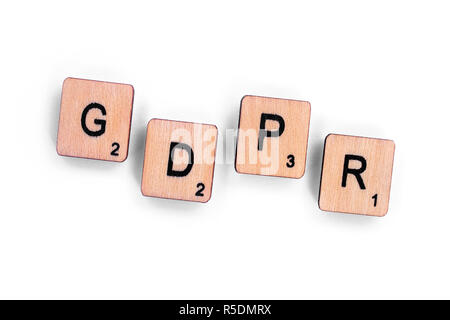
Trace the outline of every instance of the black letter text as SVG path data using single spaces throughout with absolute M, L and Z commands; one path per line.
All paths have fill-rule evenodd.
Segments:
M 106 120 L 96 119 L 94 120 L 94 124 L 100 125 L 100 129 L 96 131 L 91 131 L 86 125 L 86 119 L 88 112 L 92 109 L 96 109 L 100 110 L 103 116 L 106 116 L 106 112 L 105 108 L 101 104 L 95 103 L 91 103 L 83 110 L 81 120 L 81 125 L 84 132 L 90 136 L 96 137 L 101 135 L 105 133 L 106 125 Z
M 346 187 L 348 174 L 353 174 L 357 180 L 357 181 L 359 185 L 362 190 L 366 189 L 362 178 L 361 175 L 366 169 L 367 164 L 365 159 L 362 156 L 346 154 L 345 156 L 343 172 L 342 183 L 342 187 Z M 348 168 L 350 160 L 353 160 L 361 162 L 361 167 L 358 169 L 352 169 Z
M 190 146 L 187 145 L 187 144 L 175 142 L 171 142 L 170 146 L 168 163 L 167 174 L 169 176 L 182 177 L 188 175 L 188 174 L 191 170 L 194 162 L 194 155 L 193 151 Z M 173 170 L 173 164 L 174 152 L 177 148 L 183 150 L 184 150 L 188 153 L 189 157 L 189 159 L 187 167 L 182 171 Z
M 258 144 L 258 151 L 261 151 L 263 148 L 263 142 L 265 137 L 277 137 L 281 136 L 284 131 L 285 127 L 285 123 L 283 118 L 281 116 L 274 114 L 270 114 L 262 113 L 261 115 L 260 126 Z M 265 130 L 267 120 L 271 120 L 279 122 L 279 126 L 278 130 L 274 130 L 270 131 Z

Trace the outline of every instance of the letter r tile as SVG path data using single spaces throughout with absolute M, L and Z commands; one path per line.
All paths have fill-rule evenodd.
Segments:
M 241 101 L 238 138 L 235 165 L 235 169 L 239 173 L 297 178 L 303 177 L 305 170 L 311 107 L 309 102 L 303 101 L 273 98 L 253 96 L 244 96 Z
M 71 78 L 66 78 L 63 84 L 57 144 L 57 151 L 59 155 L 122 162 L 127 158 L 132 114 L 134 90 L 131 85 L 97 81 Z
M 153 119 L 148 122 L 141 190 L 143 195 L 154 197 L 201 202 L 206 202 L 211 198 L 215 161 L 215 157 L 218 131 L 216 126 L 212 125 L 157 119 Z
M 390 140 L 331 134 L 325 140 L 322 169 L 321 183 L 319 195 L 319 206 L 321 210 L 327 211 L 379 216 L 384 216 L 388 210 L 395 146 L 394 142 Z

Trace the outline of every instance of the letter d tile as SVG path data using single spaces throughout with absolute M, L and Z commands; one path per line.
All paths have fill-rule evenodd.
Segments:
M 211 196 L 214 170 L 217 139 L 217 127 L 212 125 L 156 119 L 152 119 L 148 123 L 141 191 L 145 196 L 201 202 L 207 202 Z

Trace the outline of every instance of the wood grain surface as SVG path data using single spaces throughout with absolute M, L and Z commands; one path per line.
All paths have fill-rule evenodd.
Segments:
M 78 157 L 121 162 L 127 158 L 132 114 L 134 90 L 131 85 L 71 78 L 67 78 L 63 83 L 57 144 L 57 153 L 64 156 Z M 89 109 L 83 121 L 83 113 L 90 104 L 96 104 L 104 107 L 105 115 L 100 108 Z M 97 132 L 98 136 L 91 136 L 85 132 Z M 82 129 L 84 121 L 86 129 Z M 102 126 L 105 126 L 102 134 Z
M 206 202 L 211 198 L 215 161 L 217 138 L 218 131 L 216 126 L 212 125 L 157 119 L 153 119 L 148 122 L 141 191 L 143 195 L 155 197 L 202 202 Z M 194 158 L 192 168 L 186 176 L 169 176 L 168 172 L 170 149 L 171 143 L 181 143 L 187 145 L 192 149 Z M 187 150 L 177 150 L 173 154 L 173 170 L 183 171 L 189 165 L 189 158 Z
M 322 173 L 319 200 L 320 210 L 378 216 L 384 216 L 388 210 L 393 164 L 395 145 L 393 141 L 389 140 L 342 135 L 330 134 L 325 140 Z M 359 171 L 365 166 L 365 170 L 359 173 L 362 183 L 358 182 L 358 178 L 351 171 L 344 176 L 344 167 L 346 163 L 348 169 Z M 345 188 L 342 184 L 345 179 Z
M 305 101 L 253 96 L 244 96 L 241 103 L 238 139 L 235 166 L 236 171 L 241 173 L 296 178 L 301 178 L 305 171 L 307 149 L 311 108 L 310 103 Z M 279 137 L 264 137 L 262 145 L 259 141 L 262 115 L 265 114 L 279 116 L 284 120 L 284 130 Z M 272 131 L 280 130 L 280 121 L 265 119 L 265 130 Z M 258 148 L 259 143 L 263 148 Z

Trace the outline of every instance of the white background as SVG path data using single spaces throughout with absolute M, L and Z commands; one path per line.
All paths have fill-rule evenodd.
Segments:
M 0 298 L 431 298 L 450 298 L 450 232 L 448 152 L 450 92 L 450 6 L 447 1 L 181 1 L 19 1 L 3 3 L 0 15 L 1 44 L 0 77 L 1 96 L 0 251 Z M 234 150 L 219 145 L 212 199 L 205 204 L 142 197 L 140 190 L 146 124 L 152 117 L 217 124 L 220 134 L 237 127 L 240 98 L 247 94 L 310 100 L 312 111 L 306 173 L 302 180 L 239 175 L 225 158 L 234 158 Z M 135 95 L 129 157 L 123 164 L 61 157 L 56 154 L 56 139 L 62 81 L 68 76 L 133 84 Z M 317 205 L 323 140 L 329 132 L 392 139 L 396 142 L 390 209 L 384 218 L 322 212 Z

